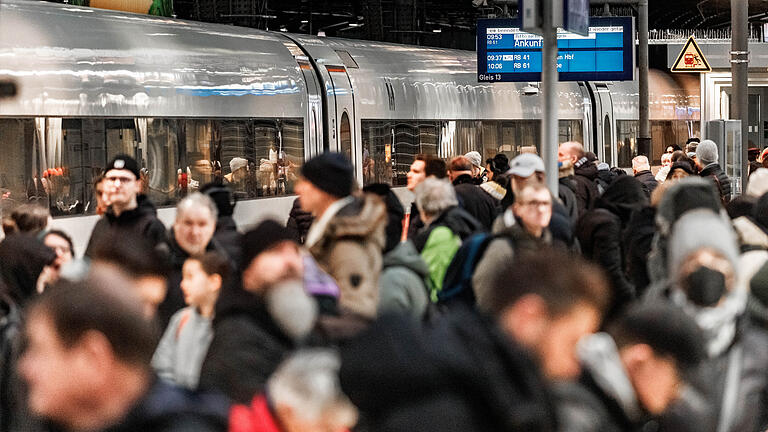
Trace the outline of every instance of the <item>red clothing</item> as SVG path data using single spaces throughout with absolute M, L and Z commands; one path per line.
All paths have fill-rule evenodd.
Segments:
M 276 423 L 268 406 L 266 399 L 262 394 L 253 398 L 251 406 L 241 405 L 233 405 L 230 410 L 229 423 L 229 432 L 281 432 Z

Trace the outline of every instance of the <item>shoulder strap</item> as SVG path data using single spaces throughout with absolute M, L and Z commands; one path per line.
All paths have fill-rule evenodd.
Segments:
M 184 312 L 184 313 L 180 318 L 179 324 L 177 328 L 175 333 L 175 337 L 177 341 L 180 337 L 182 330 L 189 320 L 191 316 L 191 312 L 192 311 L 188 310 Z

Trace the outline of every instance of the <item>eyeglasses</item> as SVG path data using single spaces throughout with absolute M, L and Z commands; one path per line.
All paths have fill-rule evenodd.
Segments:
M 532 207 L 536 208 L 549 207 L 551 206 L 551 201 L 529 201 L 525 202 L 520 202 L 520 206 Z
M 135 179 L 131 177 L 123 176 L 117 176 L 113 177 L 105 177 L 105 181 L 107 182 L 114 183 L 118 183 L 124 184 L 129 183 L 135 181 Z

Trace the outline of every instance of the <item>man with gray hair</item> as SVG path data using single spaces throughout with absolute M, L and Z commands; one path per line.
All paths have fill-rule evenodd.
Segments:
M 230 411 L 229 432 L 275 431 L 292 432 L 339 431 L 350 429 L 357 421 L 357 410 L 342 391 L 338 375 L 341 363 L 338 355 L 331 350 L 323 349 L 308 349 L 297 352 L 283 362 L 268 380 L 266 393 L 255 396 L 250 405 L 234 405 Z
M 651 194 L 655 189 L 659 185 L 651 171 L 651 167 L 648 158 L 642 154 L 632 159 L 632 165 L 634 176 L 643 186 L 643 190 L 649 199 Z
M 725 203 L 729 202 L 731 198 L 731 182 L 729 178 L 718 164 L 719 158 L 717 144 L 711 140 L 704 140 L 697 146 L 695 162 L 700 171 L 699 176 L 706 178 L 711 178 L 716 185 L 722 201 Z
M 451 183 L 446 180 L 428 177 L 415 188 L 415 201 L 426 227 L 414 238 L 414 244 L 430 270 L 431 290 L 430 294 L 432 301 L 437 302 L 437 295 L 442 288 L 443 281 L 446 271 L 464 239 L 477 232 L 483 231 L 483 226 L 470 214 L 458 206 L 458 201 L 455 190 Z
M 216 205 L 210 197 L 199 192 L 195 192 L 182 199 L 177 205 L 175 221 L 170 231 L 169 240 L 171 271 L 168 277 L 167 293 L 164 301 L 159 305 L 158 314 L 161 324 L 165 326 L 175 312 L 186 306 L 180 284 L 182 277 L 182 268 L 186 259 L 192 256 L 199 256 L 208 251 L 215 251 L 230 259 L 224 248 L 220 247 L 213 237 L 216 227 L 218 213 Z

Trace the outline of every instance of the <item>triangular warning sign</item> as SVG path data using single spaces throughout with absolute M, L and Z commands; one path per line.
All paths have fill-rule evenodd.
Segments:
M 687 41 L 672 67 L 670 72 L 711 72 L 711 68 L 700 48 L 693 37 L 692 35 Z

